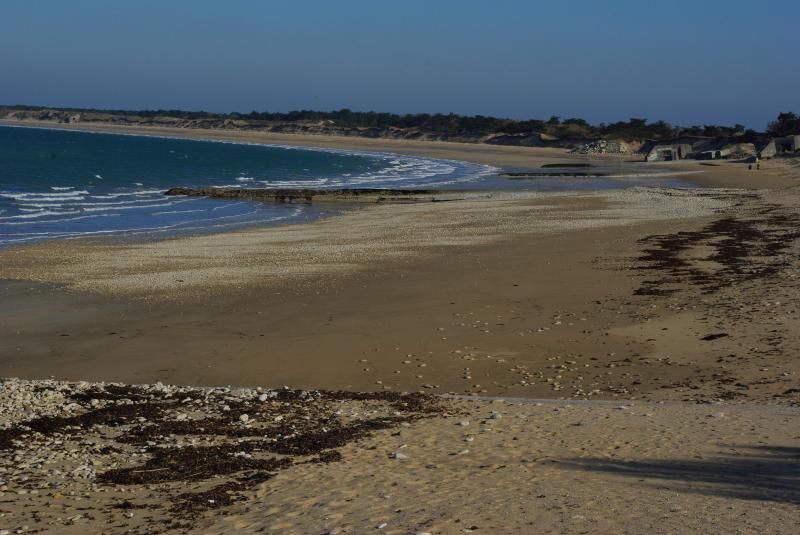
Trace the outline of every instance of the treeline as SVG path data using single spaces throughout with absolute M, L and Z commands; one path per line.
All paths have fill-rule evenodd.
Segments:
M 779 114 L 777 119 L 768 125 L 768 133 L 773 136 L 779 137 L 791 135 L 800 135 L 800 117 L 796 114 L 792 112 L 785 112 Z
M 553 116 L 546 120 L 519 120 L 478 115 L 468 116 L 453 114 L 399 114 L 376 112 L 362 112 L 345 109 L 330 111 L 301 110 L 286 112 L 214 113 L 202 111 L 167 110 L 138 110 L 47 108 L 28 106 L 7 106 L 5 110 L 43 111 L 52 110 L 61 112 L 110 115 L 134 118 L 149 119 L 169 117 L 184 120 L 238 120 L 256 122 L 260 121 L 274 123 L 315 123 L 340 128 L 416 129 L 426 132 L 449 135 L 489 135 L 496 134 L 525 135 L 546 134 L 556 138 L 617 139 L 637 140 L 646 139 L 656 140 L 687 136 L 756 138 L 763 135 L 738 124 L 731 126 L 709 125 L 685 127 L 676 127 L 664 121 L 649 121 L 643 118 L 632 118 L 626 121 L 593 125 L 580 118 L 563 119 Z M 800 133 L 800 119 L 793 113 L 781 113 L 776 121 L 769 124 L 768 133 L 772 135 L 786 135 L 790 133 Z

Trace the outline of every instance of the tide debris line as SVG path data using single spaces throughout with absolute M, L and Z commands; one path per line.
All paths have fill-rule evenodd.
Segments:
M 63 526 L 80 522 L 83 499 L 90 499 L 98 511 L 107 511 L 107 520 L 138 532 L 190 531 L 203 512 L 246 501 L 255 488 L 280 472 L 303 464 L 341 462 L 343 447 L 357 445 L 379 431 L 392 429 L 447 412 L 441 402 L 430 395 L 387 392 L 358 392 L 247 388 L 202 388 L 162 385 L 133 385 L 1 379 L 0 388 L 0 493 L 27 498 L 35 510 L 57 507 Z

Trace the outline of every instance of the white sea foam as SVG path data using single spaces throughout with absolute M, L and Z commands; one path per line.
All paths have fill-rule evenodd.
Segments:
M 299 211 L 272 218 L 270 209 L 259 208 L 241 213 L 242 205 L 254 205 L 247 201 L 223 202 L 206 210 L 163 209 L 183 202 L 209 200 L 195 198 L 178 200 L 163 197 L 164 189 L 107 191 L 93 195 L 86 191 L 64 186 L 51 186 L 49 192 L 0 192 L 0 197 L 10 199 L 20 213 L 5 214 L 0 219 L 2 225 L 22 225 L 35 223 L 40 230 L 48 228 L 38 226 L 90 218 L 118 217 L 135 210 L 162 209 L 150 214 L 157 215 L 208 212 L 209 218 L 182 222 L 156 227 L 145 224 L 141 227 L 124 229 L 100 229 L 83 232 L 59 232 L 55 227 L 51 233 L 37 233 L 30 236 L 73 236 L 152 232 L 163 232 L 192 225 L 192 229 L 217 228 L 251 222 L 270 222 L 296 217 Z M 499 170 L 490 167 L 454 161 L 400 155 L 389 153 L 280 145 L 206 139 L 190 139 L 171 136 L 149 135 L 144 137 L 179 139 L 183 141 L 224 143 L 290 150 L 301 152 L 306 151 L 362 157 L 368 160 L 362 172 L 336 173 L 346 168 L 340 163 L 333 163 L 332 175 L 271 181 L 243 174 L 232 179 L 237 183 L 219 187 L 240 187 L 254 183 L 268 187 L 324 188 L 353 187 L 421 187 L 436 185 L 455 185 L 462 182 L 470 182 Z M 195 177 L 195 183 L 211 185 L 218 177 Z M 0 237 L 0 243 L 8 243 L 21 233 Z M 105 135 L 142 135 L 96 132 Z M 144 183 L 134 182 L 135 187 L 142 188 Z M 96 174 L 95 178 L 102 180 L 102 175 Z M 52 130 L 65 130 L 57 128 L 45 128 Z
M 44 233 L 50 238 L 79 238 L 93 235 L 128 234 L 132 235 L 168 232 L 180 229 L 184 231 L 191 230 L 204 230 L 210 228 L 221 228 L 240 225 L 244 222 L 220 223 L 208 226 L 196 226 L 188 227 L 184 225 L 212 222 L 235 217 L 243 218 L 258 213 L 262 210 L 257 209 L 246 213 L 222 217 L 181 222 L 157 227 L 136 227 L 125 229 L 114 229 L 78 232 L 68 232 L 38 233 L 34 236 L 21 239 L 5 238 L 0 239 L 0 243 L 11 243 L 41 239 Z M 296 209 L 289 215 L 267 218 L 264 222 L 271 222 L 285 220 L 298 215 L 302 209 Z M 16 234 L 15 236 L 24 236 L 27 234 Z M 69 221 L 74 219 L 65 219 Z
M 122 197 L 133 196 L 143 196 L 148 195 L 163 194 L 167 190 L 161 189 L 153 189 L 151 190 L 145 190 L 129 192 L 109 193 L 105 194 L 101 194 L 93 196 L 94 198 L 99 199 L 110 199 Z
M 119 234 L 134 235 L 163 233 L 168 232 L 173 232 L 179 229 L 185 232 L 191 231 L 204 230 L 221 229 L 238 226 L 242 224 L 241 222 L 233 222 L 229 223 L 223 223 L 201 226 L 182 226 L 183 224 L 170 225 L 159 227 L 140 227 L 136 228 L 92 231 L 82 232 L 60 233 L 56 232 L 50 233 L 40 233 L 36 235 L 22 238 L 18 238 L 19 234 L 13 238 L 7 239 L 0 238 L 0 244 L 6 244 L 21 243 L 46 239 L 78 239 L 91 236 L 101 236 Z M 265 223 L 272 223 L 288 219 L 289 215 L 282 217 L 277 217 L 264 220 Z M 245 215 L 252 215 L 258 211 L 255 211 Z
M 209 210 L 199 209 L 193 210 L 183 210 L 163 211 L 159 211 L 151 212 L 151 215 L 163 215 L 180 214 L 191 213 L 206 212 Z
M 30 203 L 28 202 L 19 204 L 20 209 L 28 207 L 41 208 L 51 208 L 67 206 L 70 207 L 85 207 L 102 206 L 106 207 L 115 206 L 122 206 L 142 204 L 155 202 L 162 199 L 144 198 L 130 201 L 102 202 L 64 202 L 63 200 L 44 203 L 40 202 Z M 170 198 L 163 198 L 164 202 L 169 202 Z M 84 198 L 83 201 L 92 200 Z
M 189 201 L 187 199 L 180 200 L 174 200 L 166 202 L 151 204 L 130 205 L 124 206 L 111 206 L 97 205 L 83 208 L 81 209 L 87 212 L 112 211 L 148 208 L 159 208 Z
M 225 203 L 215 207 L 210 210 L 213 211 L 217 211 L 225 209 L 230 209 L 230 208 L 244 204 L 247 204 L 244 202 L 225 202 Z
M 395 153 L 387 152 L 332 148 L 291 145 L 276 143 L 267 143 L 244 141 L 226 140 L 210 138 L 177 136 L 171 135 L 117 132 L 112 132 L 100 130 L 87 129 L 77 130 L 78 132 L 112 136 L 124 136 L 176 140 L 190 142 L 227 144 L 261 147 L 279 148 L 288 150 L 318 152 L 338 154 L 372 156 L 390 160 L 423 159 L 418 157 L 399 155 Z M 52 126 L 8 125 L 2 127 L 60 131 L 65 132 L 76 132 L 76 130 Z M 435 161 L 462 164 L 466 163 L 461 161 L 442 159 L 438 159 Z M 478 164 L 474 164 L 475 167 L 489 167 Z
M 40 218 L 53 215 L 54 216 L 60 216 L 72 214 L 78 214 L 81 212 L 79 210 L 69 211 L 57 211 L 43 210 L 41 211 L 16 215 L 12 216 L 6 216 L 0 217 L 0 222 L 7 221 L 23 219 L 27 219 Z
M 26 205 L 17 207 L 19 210 L 25 212 L 41 212 L 43 207 L 61 207 L 61 205 L 37 205 Z
M 264 181 L 260 181 L 260 183 L 270 187 L 323 187 L 329 185 L 329 179 L 321 178 L 298 181 L 277 180 L 273 181 L 266 180 Z
M 177 140 L 202 143 L 217 143 L 272 148 L 277 148 L 296 151 L 304 151 L 357 156 L 386 161 L 392 165 L 396 162 L 400 165 L 418 165 L 422 167 L 428 166 L 427 170 L 416 176 L 417 179 L 429 178 L 438 174 L 451 173 L 462 170 L 460 181 L 468 180 L 476 176 L 484 176 L 499 172 L 499 169 L 485 165 L 468 163 L 461 161 L 442 159 L 435 159 L 401 155 L 393 153 L 342 149 L 300 146 L 272 143 L 262 143 L 243 141 L 222 140 L 207 138 L 189 138 L 177 136 L 133 133 L 109 132 L 86 129 L 80 131 L 95 134 L 140 137 Z M 30 128 L 61 131 L 73 131 L 65 128 L 15 125 L 8 125 L 15 128 Z M 421 183 L 403 184 L 410 187 L 425 185 Z M 337 187 L 348 184 L 339 182 Z M 397 177 L 402 179 L 412 177 Z
M 140 199 L 125 201 L 101 202 L 92 202 L 70 203 L 71 206 L 118 206 L 135 205 L 149 203 L 163 199 L 166 202 L 170 201 L 169 197 L 157 198 L 148 197 Z
M 60 219 L 52 219 L 42 222 L 47 224 L 68 222 L 70 222 L 79 220 L 114 217 L 118 217 L 123 214 L 98 214 L 96 215 L 84 215 Z M 29 225 L 32 223 L 28 221 L 5 222 L 0 220 L 0 226 L 15 225 Z M 25 235 L 25 233 L 16 233 L 13 235 Z M 60 213 L 64 216 L 64 211 Z
M 84 196 L 89 194 L 89 192 L 84 190 L 79 191 L 72 191 L 59 193 L 53 192 L 42 193 L 36 192 L 0 192 L 0 197 L 3 197 L 20 201 L 49 201 L 80 200 L 84 198 Z

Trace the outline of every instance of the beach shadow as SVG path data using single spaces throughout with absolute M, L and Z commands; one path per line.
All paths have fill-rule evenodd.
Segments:
M 767 501 L 800 505 L 800 447 L 740 446 L 747 452 L 700 460 L 684 459 L 627 461 L 596 458 L 580 458 L 557 461 L 560 466 L 572 469 L 600 472 L 636 478 L 648 485 L 663 488 L 663 484 L 659 484 L 651 480 L 665 480 L 677 483 L 670 486 L 670 490 L 698 494 L 748 500 Z

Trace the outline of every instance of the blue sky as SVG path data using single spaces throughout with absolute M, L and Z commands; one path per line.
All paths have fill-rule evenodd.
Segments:
M 581 117 L 597 123 L 637 117 L 666 120 L 676 124 L 741 123 L 761 130 L 780 111 L 800 111 L 800 1 L 782 0 L 761 3 L 739 0 L 586 1 L 448 0 L 317 0 L 271 1 L 149 0 L 3 0 L 0 41 L 0 103 L 109 108 L 173 108 L 230 111 L 351 108 L 395 112 L 448 112 L 528 118 Z

